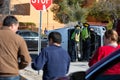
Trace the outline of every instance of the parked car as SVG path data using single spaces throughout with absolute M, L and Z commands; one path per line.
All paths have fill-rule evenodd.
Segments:
M 100 75 L 102 74 L 100 73 L 103 73 L 109 68 L 120 62 L 120 49 L 116 50 L 116 51 L 112 53 L 108 56 L 104 58 L 92 66 L 86 71 L 80 71 L 69 74 L 66 78 L 68 78 L 64 80 L 96 80 L 96 78 Z M 65 79 L 61 79 L 61 77 L 57 80 L 63 80 Z M 120 79 L 114 79 L 115 80 L 120 80 Z M 113 79 L 109 79 L 112 80 L 113 80 Z M 111 74 L 110 76 L 112 76 Z
M 16 33 L 23 37 L 25 40 L 29 51 L 34 50 L 38 50 L 38 42 L 39 38 L 38 33 L 30 30 L 18 30 Z M 41 49 L 47 46 L 47 38 L 42 38 L 41 36 Z

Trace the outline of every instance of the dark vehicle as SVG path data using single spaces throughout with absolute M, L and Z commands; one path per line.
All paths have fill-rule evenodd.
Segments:
M 98 76 L 109 68 L 116 64 L 120 62 L 120 49 L 118 50 L 116 50 L 116 51 L 112 53 L 108 56 L 104 58 L 100 61 L 98 62 L 94 65 L 89 68 L 86 72 L 82 71 L 75 72 L 68 75 L 67 78 L 69 78 L 65 80 L 95 80 Z M 120 80 L 120 79 L 113 79 L 116 80 Z M 110 80 L 112 80 L 111 78 Z
M 39 38 L 38 33 L 30 30 L 18 30 L 17 33 L 18 34 L 24 38 L 25 40 L 29 51 L 36 50 L 38 50 L 38 40 Z M 47 38 L 41 38 L 41 49 L 47 46 Z
M 94 65 L 88 70 L 87 69 L 86 75 L 85 79 L 86 77 L 86 80 L 96 80 L 94 79 L 109 68 L 116 64 L 120 62 L 120 49 L 112 53 L 108 56 L 104 58 L 100 61 L 98 62 Z M 120 79 L 116 79 L 119 80 L 120 80 Z M 112 79 L 111 78 L 111 80 L 112 80 Z M 114 80 L 115 80 L 115 79 L 114 78 Z

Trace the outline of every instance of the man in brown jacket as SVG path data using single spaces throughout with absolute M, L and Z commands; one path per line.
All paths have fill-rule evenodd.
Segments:
M 19 74 L 19 70 L 22 69 L 23 69 L 28 66 L 28 65 L 31 61 L 31 58 L 28 52 L 28 50 L 25 42 L 23 38 L 16 34 L 16 32 L 18 29 L 19 23 L 17 19 L 15 18 L 17 17 L 12 16 L 8 16 L 4 19 L 3 24 L 3 25 L 0 29 L 0 80 L 20 80 Z

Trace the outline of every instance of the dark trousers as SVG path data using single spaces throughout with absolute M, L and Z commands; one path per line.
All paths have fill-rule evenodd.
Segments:
M 72 44 L 72 48 L 71 51 L 72 49 L 71 54 L 71 59 L 73 62 L 76 61 L 77 57 L 76 52 L 76 46 L 75 41 L 73 45 Z
M 71 61 L 75 62 L 73 61 L 78 61 L 78 58 L 82 57 L 81 56 L 80 51 L 80 47 L 79 42 L 74 42 L 76 41 L 72 42 L 71 51 L 71 56 L 70 54 L 71 58 Z
M 86 38 L 88 39 L 83 40 L 83 45 L 82 43 L 83 51 L 83 60 L 87 60 L 88 62 L 90 55 L 90 38 Z

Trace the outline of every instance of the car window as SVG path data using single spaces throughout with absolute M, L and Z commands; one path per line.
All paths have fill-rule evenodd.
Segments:
M 30 32 L 22 32 L 18 34 L 22 36 L 25 37 L 30 37 L 31 36 Z
M 34 32 L 31 32 L 31 35 L 34 37 L 38 37 L 38 33 Z

